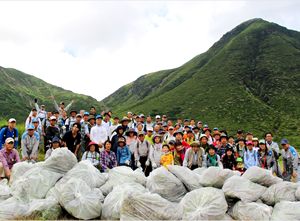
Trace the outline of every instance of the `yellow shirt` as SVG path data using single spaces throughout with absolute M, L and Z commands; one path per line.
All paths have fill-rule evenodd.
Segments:
M 163 155 L 161 156 L 162 166 L 166 167 L 166 170 L 167 168 L 168 170 L 167 165 L 172 165 L 172 161 L 174 161 L 173 155 L 171 153 L 167 153 L 169 154 Z
M 152 146 L 153 144 L 153 140 L 152 142 L 153 134 L 150 138 L 148 135 L 145 135 L 145 139 L 149 141 L 151 144 Z

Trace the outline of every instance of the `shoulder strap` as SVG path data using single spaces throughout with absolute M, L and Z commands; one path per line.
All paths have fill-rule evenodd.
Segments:
M 5 129 L 3 136 L 3 140 L 7 139 L 6 138 L 6 135 L 8 130 L 8 126 L 6 126 Z
M 86 158 L 87 160 L 88 156 L 89 151 L 86 151 Z

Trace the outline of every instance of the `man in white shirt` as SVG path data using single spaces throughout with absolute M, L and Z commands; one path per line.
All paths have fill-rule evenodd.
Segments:
M 110 120 L 110 116 L 108 112 L 105 112 L 104 115 L 104 120 L 102 121 L 102 125 L 106 128 L 107 132 L 108 135 L 109 133 L 109 129 L 111 125 L 112 127 L 112 122 Z
M 97 115 L 96 118 L 96 124 L 95 126 L 91 128 L 90 136 L 90 140 L 98 144 L 99 150 L 100 152 L 104 150 L 104 149 L 103 145 L 105 141 L 106 141 L 108 137 L 106 128 L 102 125 L 102 121 L 103 117 L 101 115 Z

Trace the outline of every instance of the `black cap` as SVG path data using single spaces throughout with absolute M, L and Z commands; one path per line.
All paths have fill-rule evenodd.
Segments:
M 237 130 L 237 134 L 239 134 L 243 133 L 243 130 L 239 129 Z
M 119 117 L 117 116 L 115 116 L 114 119 L 119 119 Z
M 60 113 L 56 110 L 52 111 L 52 114 L 58 114 Z
M 247 132 L 246 136 L 247 135 L 249 134 L 252 135 L 252 133 L 251 132 Z
M 64 105 L 64 102 L 60 102 L 60 105 Z

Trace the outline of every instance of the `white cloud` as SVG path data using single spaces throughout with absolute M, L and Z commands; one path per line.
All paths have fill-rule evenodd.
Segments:
M 298 10 L 300 3 L 296 1 L 291 2 L 281 1 L 270 2 L 250 1 L 245 2 L 237 1 L 227 2 L 221 1 L 161 2 L 135 1 L 131 2 L 121 1 L 97 1 L 85 2 L 81 1 L 47 2 L 11 2 L 0 2 L 1 11 L 0 16 L 0 66 L 15 68 L 40 78 L 48 82 L 72 91 L 89 95 L 101 100 L 125 84 L 132 82 L 141 75 L 156 71 L 178 67 L 198 54 L 205 52 L 212 44 L 237 25 L 249 19 L 259 17 L 269 21 L 277 23 L 291 29 L 300 30 L 300 22 Z

